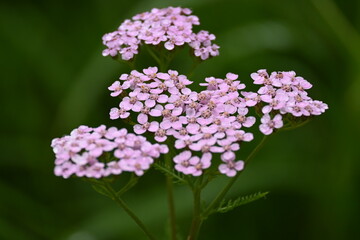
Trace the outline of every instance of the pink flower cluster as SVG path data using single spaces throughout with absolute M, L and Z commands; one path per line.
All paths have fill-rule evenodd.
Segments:
M 319 115 L 328 109 L 327 104 L 310 98 L 307 92 L 312 86 L 309 82 L 292 71 L 286 72 L 273 72 L 269 75 L 264 68 L 250 75 L 256 85 L 261 85 L 257 92 L 247 92 L 236 74 L 227 73 L 225 78 L 208 77 L 199 85 L 207 88 L 200 92 L 192 91 L 188 86 L 193 83 L 185 76 L 174 70 L 159 73 L 157 67 L 149 67 L 140 72 L 135 70 L 123 75 L 108 88 L 112 97 L 120 97 L 120 105 L 110 110 L 110 119 L 128 119 L 136 134 L 150 133 L 158 143 L 164 142 L 169 138 L 179 153 L 173 158 L 174 166 L 177 171 L 187 175 L 200 176 L 211 166 L 215 159 L 219 159 L 218 171 L 223 174 L 232 177 L 244 168 L 244 162 L 236 159 L 235 152 L 239 150 L 242 142 L 251 142 L 255 136 L 246 130 L 255 124 L 256 118 L 249 115 L 249 108 L 254 107 L 260 108 L 263 114 L 258 129 L 267 136 L 283 126 L 283 115 L 285 120 L 296 117 Z M 53 139 L 52 146 L 56 155 L 55 175 L 67 178 L 72 175 L 97 178 L 120 174 L 124 171 L 133 172 L 140 177 L 160 155 L 169 152 L 167 145 L 152 144 L 142 136 L 128 133 L 126 129 L 119 130 L 114 127 L 108 129 L 103 125 L 96 128 L 82 126 L 72 131 L 69 136 Z M 107 46 L 102 55 L 114 57 L 120 55 L 123 60 L 131 60 L 137 54 L 141 45 L 150 45 L 162 47 L 170 51 L 177 46 L 189 45 L 194 51 L 194 55 L 204 60 L 219 54 L 219 46 L 213 43 L 215 36 L 206 31 L 193 32 L 193 25 L 200 25 L 198 17 L 194 16 L 189 8 L 170 7 L 161 9 L 154 8 L 149 12 L 144 12 L 124 21 L 116 31 L 103 35 L 103 43 Z
M 167 135 L 166 131 L 172 126 L 177 126 L 181 125 L 178 117 L 182 112 L 182 102 L 186 98 L 192 98 L 197 94 L 193 92 L 186 86 L 192 83 L 183 75 L 179 75 L 177 71 L 169 70 L 169 73 L 158 73 L 157 67 L 150 67 L 143 70 L 143 73 L 134 70 L 129 74 L 125 74 L 121 75 L 120 80 L 113 83 L 108 89 L 112 91 L 111 96 L 117 96 L 125 90 L 128 90 L 128 96 L 122 98 L 118 108 L 111 108 L 110 115 L 110 119 L 125 118 L 129 116 L 131 111 L 138 113 L 137 120 L 138 124 L 134 126 L 135 133 L 140 134 L 149 131 L 155 133 L 155 141 L 162 142 L 167 139 Z M 150 121 L 148 119 L 160 117 L 170 121 Z M 178 96 L 183 96 L 181 100 Z
M 296 75 L 295 71 L 283 72 L 273 72 L 269 75 L 265 69 L 261 69 L 255 73 L 251 73 L 251 77 L 254 81 L 254 84 L 263 85 L 256 93 L 247 93 L 258 101 L 263 103 L 262 111 L 264 115 L 261 121 L 260 130 L 266 135 L 271 134 L 274 128 L 280 128 L 283 126 L 281 113 L 283 115 L 288 113 L 295 117 L 318 115 L 322 114 L 328 108 L 327 104 L 317 100 L 314 100 L 308 96 L 307 90 L 313 86 L 308 81 L 301 77 Z M 270 113 L 272 112 L 280 113 L 275 116 L 273 120 L 271 120 Z
M 215 36 L 206 31 L 201 31 L 197 34 L 192 31 L 193 25 L 200 25 L 199 20 L 197 16 L 191 15 L 191 10 L 187 8 L 171 7 L 161 9 L 154 8 L 149 12 L 144 12 L 133 17 L 132 20 L 125 20 L 116 31 L 103 35 L 103 44 L 108 48 L 103 51 L 104 57 L 109 55 L 113 57 L 119 54 L 123 60 L 130 60 L 138 53 L 139 45 L 143 44 L 154 45 L 164 44 L 164 47 L 168 50 L 173 50 L 176 46 L 180 46 L 187 44 L 194 49 L 194 55 L 204 60 L 210 57 L 219 55 L 219 46 L 212 44 L 212 40 L 214 40 Z
M 114 127 L 108 129 L 103 125 L 93 128 L 85 126 L 81 126 L 73 130 L 70 135 L 53 139 L 51 146 L 56 156 L 55 165 L 55 175 L 67 178 L 73 175 L 80 177 L 99 178 L 111 175 L 117 175 L 123 172 L 133 172 L 139 176 L 143 175 L 144 171 L 149 169 L 150 165 L 154 162 L 154 158 L 159 158 L 160 154 L 168 153 L 168 148 L 166 145 L 152 144 L 146 140 L 144 136 L 138 136 L 134 134 L 128 133 L 126 129 L 118 129 Z
M 236 172 L 242 170 L 243 163 L 235 161 L 235 153 L 240 147 L 239 142 L 253 140 L 253 134 L 244 132 L 243 128 L 250 128 L 255 122 L 255 117 L 248 115 L 248 107 L 253 106 L 258 102 L 240 96 L 239 91 L 246 87 L 239 81 L 236 74 L 228 73 L 225 79 L 210 77 L 205 79 L 206 83 L 199 84 L 208 88 L 198 93 L 191 90 L 187 86 L 192 83 L 185 75 L 179 75 L 177 71 L 170 70 L 166 73 L 160 73 L 156 67 L 152 67 L 143 70 L 143 74 L 134 70 L 129 74 L 123 74 L 119 79 L 124 82 L 115 81 L 108 89 L 112 91 L 111 96 L 117 96 L 128 89 L 128 96 L 122 98 L 118 108 L 111 108 L 110 119 L 127 118 L 131 111 L 137 113 L 137 124 L 133 127 L 136 133 L 141 134 L 147 131 L 153 132 L 156 141 L 163 142 L 170 136 L 175 137 L 175 148 L 185 150 L 174 158 L 175 168 L 182 173 L 197 176 L 201 174 L 203 170 L 209 167 L 213 154 L 221 154 L 221 159 L 223 163 L 219 168 L 220 172 L 233 177 Z M 192 155 L 189 150 L 200 153 L 200 157 Z
M 308 81 L 301 77 L 296 75 L 295 71 L 283 72 L 272 72 L 270 76 L 263 68 L 256 73 L 252 73 L 251 76 L 255 84 L 263 85 L 258 91 L 260 99 L 265 105 L 262 109 L 263 114 L 267 114 L 274 110 L 278 110 L 282 114 L 290 113 L 292 115 L 296 117 L 322 114 L 329 107 L 325 103 L 315 100 L 308 96 L 307 90 L 313 86 Z

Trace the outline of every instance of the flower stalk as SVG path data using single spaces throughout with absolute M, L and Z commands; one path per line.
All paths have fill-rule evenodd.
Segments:
M 173 178 L 170 174 L 166 174 L 166 184 L 167 192 L 168 208 L 169 212 L 170 230 L 171 240 L 176 240 L 177 238 L 177 230 L 176 219 L 175 200 L 174 202 Z M 171 147 L 169 153 L 165 155 L 165 160 L 166 168 L 171 169 L 172 167 L 172 160 L 173 156 L 172 154 Z
M 202 223 L 210 214 L 219 210 L 219 206 L 244 169 L 244 163 L 248 164 L 263 146 L 269 135 L 280 130 L 287 130 L 303 125 L 313 116 L 323 114 L 328 108 L 327 104 L 309 97 L 307 90 L 313 86 L 293 71 L 268 73 L 265 69 L 261 69 L 251 75 L 253 83 L 260 86 L 256 92 L 245 91 L 246 86 L 238 78 L 237 74 L 227 73 L 224 78 L 208 77 L 199 85 L 206 88 L 198 93 L 190 85 L 194 82 L 189 79 L 198 65 L 203 61 L 219 55 L 219 46 L 213 43 L 215 36 L 207 31 L 193 32 L 193 25 L 199 25 L 199 18 L 191 14 L 191 9 L 169 7 L 139 14 L 121 24 L 117 31 L 103 35 L 103 42 L 106 47 L 102 54 L 128 63 L 132 71 L 128 74 L 124 73 L 109 88 L 111 97 L 120 97 L 119 105 L 111 109 L 109 115 L 112 120 L 120 119 L 133 128 L 134 133 L 130 133 L 127 129 L 108 128 L 104 125 L 94 128 L 83 126 L 73 130 L 70 135 L 54 139 L 51 145 L 56 156 L 55 165 L 55 175 L 67 178 L 74 175 L 86 179 L 93 184 L 95 190 L 115 201 L 134 221 L 150 240 L 156 239 L 140 219 L 125 203 L 121 195 L 136 184 L 138 176 L 141 176 L 152 166 L 166 175 L 166 183 L 170 236 L 170 240 L 177 240 L 178 234 L 174 193 L 174 180 L 186 184 L 191 188 L 193 197 L 193 217 L 186 240 L 197 240 Z M 214 177 L 222 174 L 231 178 L 208 206 L 201 206 L 201 191 Z M 175 55 L 187 45 L 191 48 L 191 55 L 196 58 L 187 76 L 169 68 Z M 236 159 L 236 152 L 240 150 L 240 145 L 253 140 L 255 135 L 249 129 L 257 123 L 260 131 L 265 135 L 244 161 Z M 149 54 L 156 62 L 158 66 L 145 68 L 141 71 L 136 71 L 135 60 L 141 48 L 146 48 Z M 132 175 L 128 183 L 120 191 L 115 191 L 111 184 L 116 178 L 111 178 L 129 171 Z M 239 200 L 225 208 L 224 212 L 240 205 Z M 259 117 L 251 116 L 250 108 L 254 108 Z M 153 139 L 149 142 L 145 136 L 149 136 Z
M 204 212 L 203 215 L 204 218 L 207 218 L 220 203 L 224 198 L 231 188 L 235 183 L 239 177 L 240 175 L 240 173 L 238 174 L 229 180 L 229 181 L 225 186 L 218 194 L 215 198 L 209 205 Z M 248 156 L 245 161 L 248 164 L 259 151 L 264 145 L 266 141 L 268 138 L 265 134 L 264 136 L 260 142 L 253 150 Z
M 156 240 L 156 239 L 153 235 L 147 228 L 145 225 L 127 205 L 122 199 L 116 192 L 112 187 L 111 185 L 105 182 L 105 186 L 108 192 L 111 197 L 111 199 L 115 201 L 134 221 L 150 240 Z
M 189 233 L 187 240 L 195 240 L 199 237 L 198 236 L 202 222 L 201 211 L 201 191 L 202 189 L 198 186 L 200 185 L 196 185 L 193 189 L 193 206 L 193 217 Z

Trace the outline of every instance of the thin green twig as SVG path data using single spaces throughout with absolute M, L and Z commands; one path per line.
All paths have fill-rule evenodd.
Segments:
M 213 208 L 217 207 L 217 206 L 223 199 L 230 189 L 232 187 L 239 177 L 241 173 L 240 171 L 235 177 L 231 178 L 227 185 L 222 189 L 216 197 L 209 205 L 206 209 L 203 214 L 204 219 L 205 218 L 212 212 Z M 263 146 L 267 138 L 267 137 L 265 134 L 264 136 L 260 142 L 248 156 L 245 161 L 245 163 L 249 163 L 250 161 Z
M 169 216 L 170 224 L 171 240 L 176 240 L 177 238 L 176 216 L 175 207 L 173 184 L 173 179 L 172 175 L 167 174 L 166 177 L 166 182 L 168 201 Z M 165 155 L 165 163 L 167 168 L 169 169 L 171 168 L 172 160 L 173 155 L 171 149 L 168 154 Z M 171 146 L 168 143 L 169 147 Z
M 195 59 L 188 73 L 187 72 L 187 77 L 189 78 L 194 74 L 195 70 L 202 62 L 201 60 Z
M 150 47 L 145 44 L 146 45 L 144 45 L 148 52 L 151 56 L 152 57 L 153 57 L 155 61 L 156 61 L 159 66 L 160 69 L 162 66 L 162 62 L 160 58 L 156 55 L 154 51 L 152 51 L 151 47 Z
M 201 181 L 198 185 L 193 188 L 193 195 L 194 201 L 193 199 L 194 204 L 193 217 L 189 233 L 187 240 L 196 240 L 198 236 L 202 224 L 201 209 L 201 189 L 199 186 L 201 185 Z
M 164 173 L 172 176 L 173 178 L 182 183 L 189 183 L 186 180 L 178 176 L 173 172 L 168 169 L 160 164 L 156 163 L 155 163 L 152 165 L 160 171 Z
M 146 227 L 144 224 L 135 214 L 127 205 L 118 195 L 114 189 L 112 188 L 110 184 L 105 182 L 104 185 L 104 186 L 108 191 L 108 192 L 112 198 L 119 206 L 123 208 L 126 213 L 131 217 L 142 230 L 145 234 L 150 240 L 156 240 L 156 239 L 150 232 Z
M 138 177 L 134 174 L 132 174 L 129 180 L 125 186 L 120 189 L 120 190 L 116 192 L 117 196 L 119 197 L 124 193 L 131 189 L 131 188 L 135 186 L 138 181 Z

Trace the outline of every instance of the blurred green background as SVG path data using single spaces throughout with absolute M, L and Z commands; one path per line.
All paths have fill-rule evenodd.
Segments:
M 260 191 L 271 191 L 267 198 L 237 209 L 230 213 L 213 216 L 203 225 L 200 239 L 242 239 L 247 240 L 272 239 L 357 239 L 360 220 L 359 126 L 360 120 L 360 1 L 326 0 L 177 0 L 104 0 L 18 1 L 0 2 L 1 102 L 1 123 L 0 140 L 1 150 L 0 173 L 0 239 L 39 240 L 43 239 L 66 240 L 85 240 L 146 239 L 130 218 L 111 201 L 93 191 L 88 184 L 77 179 L 64 180 L 53 175 L 54 157 L 50 144 L 51 139 L 68 133 L 80 124 L 95 126 L 102 124 L 121 126 L 121 122 L 108 120 L 109 109 L 117 104 L 117 100 L 110 97 L 107 88 L 120 74 L 128 71 L 127 67 L 101 55 L 103 34 L 114 30 L 125 19 L 154 7 L 179 6 L 191 8 L 201 21 L 201 29 L 209 30 L 217 36 L 216 43 L 222 47 L 220 56 L 204 62 L 191 78 L 199 82 L 207 76 L 223 77 L 227 72 L 237 72 L 244 83 L 251 85 L 250 73 L 265 67 L 269 70 L 294 70 L 314 84 L 310 95 L 329 104 L 330 109 L 323 115 L 301 128 L 274 136 L 247 168 L 229 195 L 234 196 Z M 167 218 L 166 196 L 164 190 L 164 178 L 159 173 L 150 171 L 142 177 L 138 186 L 126 194 L 125 199 L 134 210 L 155 231 L 161 232 L 166 228 Z M 182 185 L 176 188 L 176 201 L 181 230 L 187 230 L 191 214 L 191 192 Z M 225 176 L 212 185 L 203 195 L 209 201 L 225 182 Z

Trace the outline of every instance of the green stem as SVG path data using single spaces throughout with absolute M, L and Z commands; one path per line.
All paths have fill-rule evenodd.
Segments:
M 144 45 L 147 50 L 151 56 L 152 56 L 159 66 L 160 70 L 162 67 L 162 62 L 160 58 L 156 55 L 154 51 L 152 51 L 151 47 L 150 47 L 145 44 L 146 45 Z
M 288 125 L 286 125 L 278 130 L 279 131 L 286 131 L 295 129 L 303 126 L 309 122 L 311 120 L 306 120 L 298 124 Z
M 114 60 L 122 64 L 128 65 L 127 66 L 131 69 L 129 70 L 135 70 L 136 68 L 135 61 L 136 63 L 136 57 L 135 55 L 134 59 L 130 60 L 126 61 L 128 60 L 123 60 L 120 56 L 120 55 L 115 56 L 117 57 L 113 57 Z
M 178 176 L 173 172 L 166 167 L 161 165 L 162 164 L 154 163 L 153 166 L 160 171 L 166 174 L 170 175 L 179 182 L 185 184 L 189 183 L 184 179 Z
M 189 79 L 192 75 L 193 75 L 195 70 L 202 62 L 201 60 L 195 59 L 192 65 L 190 70 L 189 71 L 187 75 Z
M 203 216 L 204 216 L 205 219 L 212 211 L 223 199 L 233 185 L 237 180 L 241 173 L 240 171 L 235 177 L 231 178 L 227 185 L 222 189 L 216 197 L 207 208 L 204 212 Z M 263 146 L 267 138 L 267 137 L 265 134 L 264 136 L 260 142 L 248 156 L 245 160 L 245 163 L 249 163 L 250 161 Z
M 152 240 L 156 240 L 156 239 L 149 231 L 145 226 L 143 222 L 136 216 L 134 212 L 132 212 L 125 202 L 117 195 L 116 191 L 112 188 L 110 184 L 106 183 L 105 182 L 105 187 L 110 194 L 112 198 L 118 205 L 124 209 L 124 210 L 136 223 L 143 231 L 148 238 L 148 239 Z
M 126 118 L 122 119 L 124 122 L 132 126 L 136 125 L 137 124 L 133 121 L 132 121 L 131 117 Z
M 269 136 L 266 135 L 265 134 L 260 142 L 249 155 L 245 160 L 245 163 L 249 163 L 252 159 L 259 151 L 263 146 L 265 143 Z
M 202 223 L 201 212 L 201 188 L 195 187 L 193 190 L 194 201 L 194 205 L 193 216 L 192 222 L 189 234 L 187 240 L 196 240 L 198 236 L 199 231 Z
M 125 186 L 120 189 L 120 190 L 116 192 L 117 196 L 119 197 L 126 192 L 136 185 L 136 184 L 138 180 L 138 179 L 135 174 L 132 174 L 129 180 Z
M 135 60 L 131 61 L 126 61 L 131 70 L 135 70 L 136 69 Z
M 176 240 L 177 238 L 176 218 L 175 207 L 173 189 L 173 177 L 169 175 L 166 175 L 166 181 L 168 206 L 169 210 L 169 218 L 170 222 L 171 238 L 172 240 Z M 173 155 L 171 151 L 169 153 L 165 155 L 165 159 L 166 167 L 169 168 L 171 167 L 171 163 L 172 157 Z

